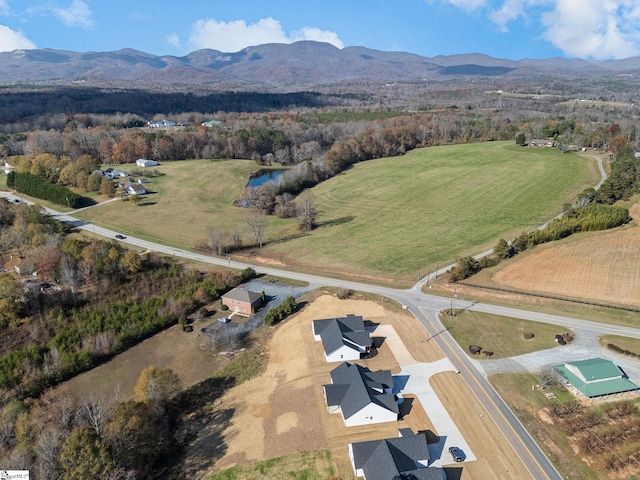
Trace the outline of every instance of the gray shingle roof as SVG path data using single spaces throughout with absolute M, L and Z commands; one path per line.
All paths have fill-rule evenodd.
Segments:
M 349 313 L 346 317 L 338 318 L 315 320 L 313 322 L 314 333 L 320 336 L 325 354 L 329 355 L 345 345 L 349 346 L 349 342 L 365 347 L 371 346 L 371 340 L 369 332 L 365 331 L 363 318 Z
M 402 429 L 402 437 L 354 443 L 352 447 L 355 467 L 363 470 L 366 480 L 385 480 L 409 478 L 419 480 L 440 480 L 444 479 L 443 470 L 436 468 L 418 468 L 417 461 L 429 461 L 429 452 L 425 437 L 421 434 L 414 434 L 408 429 Z
M 372 372 L 367 368 L 355 364 L 353 365 L 345 362 L 330 372 L 332 385 L 324 385 L 328 406 L 340 406 L 344 419 L 348 419 L 370 403 L 376 404 L 394 413 L 399 413 L 399 409 L 393 394 L 384 393 L 385 388 L 393 388 L 393 380 L 390 371 L 382 371 Z
M 262 294 L 260 293 L 242 289 L 240 288 L 234 288 L 228 292 L 223 295 L 222 298 L 226 298 L 237 301 L 242 302 L 248 303 L 252 305 L 258 301 L 262 299 Z

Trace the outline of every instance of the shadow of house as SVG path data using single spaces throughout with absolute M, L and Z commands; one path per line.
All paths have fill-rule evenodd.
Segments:
M 366 480 L 412 479 L 419 480 L 445 480 L 445 473 L 442 469 L 428 466 L 430 461 L 429 451 L 425 437 L 422 433 L 414 434 L 410 428 L 400 429 L 398 438 L 390 438 L 349 444 L 349 454 L 355 475 Z
M 334 362 L 350 360 L 357 360 L 370 351 L 372 346 L 372 342 L 369 331 L 365 330 L 364 322 L 361 316 L 356 316 L 350 313 L 346 317 L 338 318 L 315 320 L 312 323 L 313 334 L 316 341 L 322 341 L 326 362 Z

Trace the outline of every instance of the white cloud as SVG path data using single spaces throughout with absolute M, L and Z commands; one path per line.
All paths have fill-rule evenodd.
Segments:
M 71 4 L 68 8 L 53 8 L 53 14 L 67 26 L 71 27 L 76 26 L 89 30 L 93 28 L 94 24 L 91 10 L 85 1 L 81 0 L 73 0 Z
M 4 25 L 0 25 L 0 51 L 11 51 L 19 49 L 32 49 L 36 48 L 35 44 L 26 37 L 20 32 L 15 31 Z
M 555 5 L 553 10 L 543 14 L 542 21 L 546 29 L 543 37 L 559 48 L 567 55 L 576 57 L 609 58 L 625 58 L 640 54 L 640 28 L 638 24 L 640 17 L 640 9 L 635 0 L 582 0 L 578 3 L 571 0 L 555 0 Z
M 486 0 L 444 0 L 445 2 L 468 11 L 474 10 L 484 6 L 487 3 Z
M 168 43 L 174 46 L 179 48 L 180 46 L 180 39 L 179 35 L 175 33 L 171 33 L 166 38 Z
M 197 49 L 210 48 L 225 52 L 236 52 L 246 47 L 269 43 L 290 43 L 301 40 L 313 40 L 331 43 L 339 48 L 344 46 L 335 32 L 325 31 L 312 27 L 304 27 L 287 35 L 279 22 L 271 17 L 266 17 L 253 24 L 248 24 L 243 20 L 238 20 L 227 22 L 210 19 L 202 19 L 195 22 L 192 26 L 190 40 L 193 47 Z

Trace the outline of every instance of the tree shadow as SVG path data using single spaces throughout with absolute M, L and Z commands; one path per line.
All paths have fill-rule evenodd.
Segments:
M 158 203 L 156 202 L 140 202 L 138 205 L 138 206 L 143 207 L 155 205 Z
M 335 218 L 337 219 L 328 220 L 324 222 L 320 222 L 318 223 L 316 228 L 321 228 L 335 226 L 345 224 L 350 222 L 354 220 L 356 218 L 353 216 L 343 216 L 345 217 Z
M 175 397 L 169 408 L 171 415 L 175 420 L 175 433 L 176 449 L 173 455 L 167 457 L 163 466 L 157 472 L 155 478 L 170 479 L 195 478 L 199 472 L 205 471 L 212 467 L 216 462 L 226 454 L 228 447 L 222 434 L 230 425 L 235 412 L 235 408 L 225 408 L 215 407 L 217 401 L 227 390 L 235 385 L 236 381 L 235 377 L 214 377 L 205 380 L 185 390 Z

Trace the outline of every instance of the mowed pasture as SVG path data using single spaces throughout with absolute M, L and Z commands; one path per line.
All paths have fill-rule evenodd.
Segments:
M 561 154 L 555 149 L 520 148 L 512 142 L 491 142 L 479 144 L 436 147 L 414 150 L 403 156 L 363 162 L 314 188 L 315 204 L 320 213 L 318 219 L 319 227 L 310 235 L 266 247 L 263 254 L 278 258 L 288 264 L 294 263 L 308 268 L 323 265 L 330 269 L 358 275 L 385 276 L 410 281 L 437 263 L 451 262 L 463 255 L 475 254 L 492 247 L 501 236 L 509 238 L 524 230 L 537 227 L 560 213 L 562 204 L 573 200 L 584 188 L 595 185 L 599 179 L 595 162 L 579 156 Z
M 151 178 L 145 186 L 151 193 L 142 197 L 138 205 L 131 202 L 119 201 L 83 210 L 77 216 L 100 225 L 109 226 L 124 233 L 152 240 L 169 243 L 186 248 L 191 248 L 204 239 L 209 228 L 216 227 L 230 234 L 236 230 L 243 235 L 245 244 L 250 243 L 246 223 L 247 209 L 233 207 L 233 202 L 242 194 L 251 174 L 261 168 L 255 162 L 247 160 L 191 160 L 176 162 L 168 162 L 149 170 L 157 170 L 162 176 Z M 265 241 L 273 241 L 297 232 L 297 221 L 293 220 L 283 220 L 270 216 Z
M 266 231 L 266 245 L 257 253 L 252 251 L 252 262 L 264 261 L 332 274 L 408 283 L 431 268 L 492 247 L 500 236 L 511 237 L 526 228 L 536 227 L 559 213 L 563 203 L 573 200 L 580 191 L 597 183 L 599 176 L 594 161 L 574 155 L 562 155 L 554 149 L 521 148 L 510 142 L 485 143 L 417 149 L 403 156 L 364 162 L 313 188 L 315 207 L 319 210 L 318 227 L 311 232 L 298 232 L 296 219 L 281 220 L 271 216 Z M 149 186 L 154 193 L 145 197 L 140 205 L 118 202 L 82 211 L 82 218 L 119 229 L 124 233 L 163 241 L 182 246 L 192 246 L 204 238 L 208 228 L 215 226 L 227 232 L 243 231 L 245 245 L 253 245 L 245 223 L 247 211 L 233 206 L 233 201 L 241 195 L 250 173 L 258 169 L 255 163 L 247 161 L 198 161 L 168 163 L 158 167 L 163 176 L 153 179 Z

